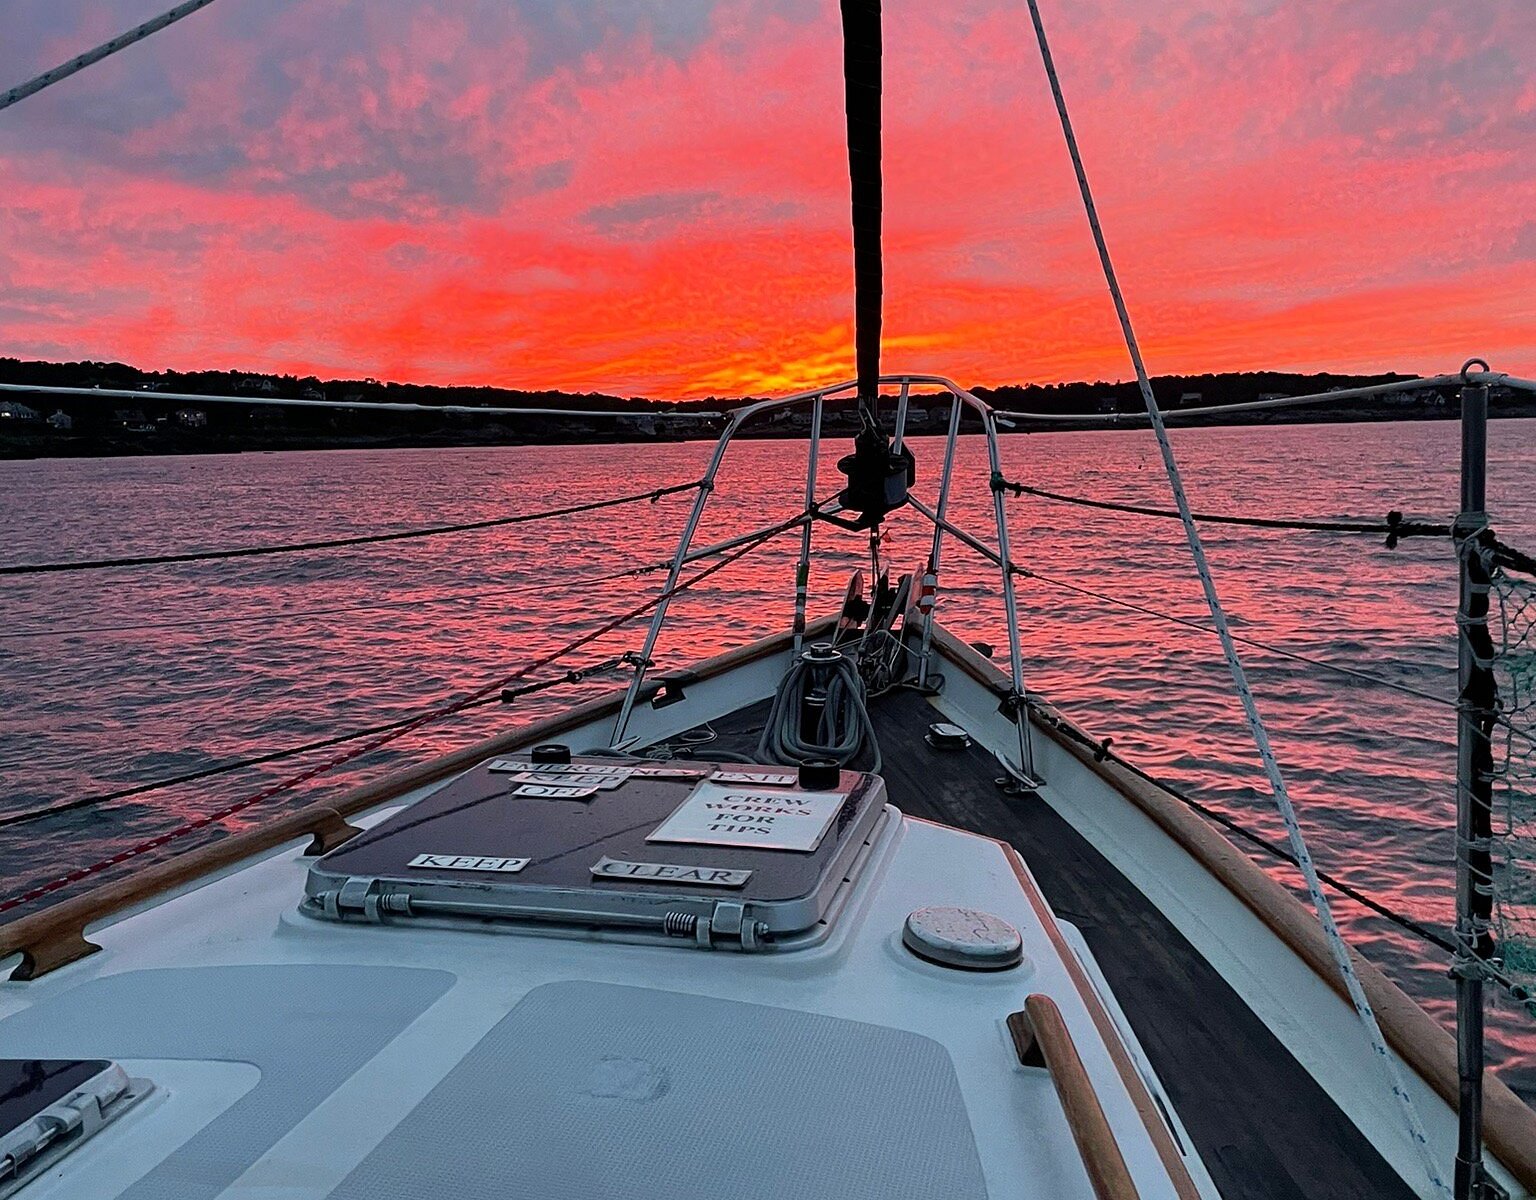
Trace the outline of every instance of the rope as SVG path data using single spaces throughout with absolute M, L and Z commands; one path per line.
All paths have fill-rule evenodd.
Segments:
M 402 727 L 415 718 L 408 717 L 246 758 L 226 761 L 203 769 L 147 782 L 115 791 L 15 813 L 0 815 L 0 828 L 27 824 L 68 812 L 104 806 L 115 801 L 273 762 L 279 761 Z M 468 707 L 505 703 L 564 684 L 578 683 L 591 676 L 613 669 L 627 661 L 626 656 L 619 656 L 584 668 L 573 669 L 560 676 L 515 689 L 505 689 L 500 696 L 484 697 Z
M 1370 1045 L 1399 1104 L 1406 1128 L 1433 1190 L 1450 1195 L 1431 1151 L 1425 1131 L 1396 1063 L 1390 1054 L 1369 1000 L 1359 982 L 1311 857 L 1280 769 L 1249 685 L 1206 559 L 1202 540 L 1188 501 L 1177 464 L 1109 252 L 1047 40 L 1037 0 L 1027 1 L 1053 98 L 1103 272 L 1171 488 L 1212 619 L 1294 855 L 1328 943 Z
M 27 904 L 227 819 L 263 801 L 298 786 L 380 748 L 414 730 L 466 710 L 513 683 L 609 633 L 675 595 L 688 590 L 801 520 L 800 516 L 670 588 L 513 673 L 489 683 L 462 698 L 424 712 L 362 744 L 255 793 L 86 866 L 78 868 L 20 894 L 0 902 L 0 913 Z
M 701 483 L 694 481 L 556 509 L 477 521 L 334 539 L 220 550 L 198 551 L 161 555 L 0 566 L 0 576 L 24 575 L 208 561 L 313 551 L 415 539 L 515 525 L 614 507 L 643 500 L 658 501 L 665 496 L 698 488 Z
M 1453 528 L 1448 524 L 1405 521 L 1401 512 L 1392 509 L 1383 522 L 1351 521 L 1326 521 L 1291 518 L 1270 518 L 1225 514 L 1191 513 L 1193 519 L 1200 522 L 1262 528 L 1325 532 L 1381 534 L 1387 536 L 1389 548 L 1402 537 L 1451 537 Z M 1019 495 L 1025 494 L 1053 501 L 1096 509 L 1178 520 L 1182 518 L 1178 511 L 1095 499 L 1050 491 L 999 478 L 996 486 Z
M 1536 558 L 1507 545 L 1489 532 L 1486 539 L 1493 552 L 1493 562 L 1496 566 L 1530 575 L 1536 576 Z
M 0 94 L 0 111 L 90 66 L 211 4 L 214 0 L 186 0 L 168 11 L 137 26 L 101 45 Z
M 758 753 L 769 761 L 782 764 L 799 764 L 828 759 L 847 767 L 867 746 L 873 754 L 872 772 L 879 772 L 882 761 L 877 739 L 866 705 L 864 684 L 854 660 L 841 653 L 832 659 L 808 662 L 804 656 L 797 657 L 778 687 L 758 747 Z M 820 705 L 814 740 L 802 736 L 803 723 L 813 694 L 817 694 Z

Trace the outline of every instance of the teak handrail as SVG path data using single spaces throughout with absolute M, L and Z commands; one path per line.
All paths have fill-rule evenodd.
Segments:
M 1346 1003 L 1349 997 L 1328 952 L 1316 917 L 1252 858 L 1183 805 L 1174 795 L 1093 749 L 1098 740 L 1052 708 L 1050 721 L 1037 722 L 1036 729 L 1112 786 L 1234 895 Z M 1458 1102 L 1457 1054 L 1453 1036 L 1370 961 L 1352 951 L 1356 970 L 1389 1045 L 1410 1069 L 1454 1109 Z M 1536 1114 L 1497 1077 L 1484 1077 L 1484 1139 L 1486 1145 L 1522 1186 L 1536 1194 Z M 1011 681 L 998 667 L 935 621 L 931 638 L 943 656 L 979 684 L 994 691 L 1007 687 Z M 1054 723 L 1077 732 L 1076 739 Z
M 1009 1015 L 1006 1021 L 1021 1063 L 1025 1065 L 1043 1065 L 1050 1075 L 1071 1132 L 1098 1200 L 1139 1200 L 1139 1194 L 1076 1046 L 1056 1003 L 1044 994 L 1032 994 L 1026 998 L 1024 1010 Z

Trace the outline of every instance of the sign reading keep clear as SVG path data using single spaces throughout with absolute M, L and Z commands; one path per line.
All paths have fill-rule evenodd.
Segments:
M 783 792 L 709 780 L 702 782 L 660 826 L 646 837 L 646 841 L 790 850 L 804 852 L 816 850 L 847 798 L 846 792 Z

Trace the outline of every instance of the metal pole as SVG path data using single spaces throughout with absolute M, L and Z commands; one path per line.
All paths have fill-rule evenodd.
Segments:
M 988 448 L 1003 593 L 1009 643 L 1013 693 L 1009 700 L 1013 709 L 1012 716 L 1018 733 L 1019 749 L 1019 783 L 1026 788 L 1038 788 L 1043 782 L 1035 772 L 1026 690 L 1023 681 L 1022 657 L 1008 531 L 998 437 L 993 414 L 989 411 L 983 415 Z
M 666 583 L 650 624 L 633 677 L 615 722 L 609 747 L 617 747 L 622 741 L 668 609 L 670 594 L 677 584 L 690 545 L 714 487 L 714 482 L 732 436 L 743 420 L 747 410 L 738 410 L 728 421 L 718 440 L 689 516 L 680 537 L 678 548 L 670 566 Z
M 1483 965 L 1493 954 L 1491 933 L 1491 727 L 1496 687 L 1491 668 L 1492 645 L 1488 629 L 1490 575 L 1481 551 L 1487 522 L 1485 507 L 1488 387 L 1476 385 L 1462 387 L 1461 508 L 1454 526 L 1459 563 L 1458 656 L 1459 683 L 1458 702 L 1456 906 L 1456 953 L 1452 971 L 1457 989 L 1457 1038 L 1459 1083 L 1458 1136 L 1454 1182 L 1455 1200 L 1482 1200 L 1491 1195 L 1482 1156 L 1484 1044 Z
M 793 648 L 797 656 L 801 649 L 805 628 L 813 528 L 814 521 L 807 521 L 802 530 L 801 547 L 795 578 L 795 600 L 793 634 Z M 818 394 L 813 401 L 812 418 L 805 486 L 805 506 L 809 510 L 816 504 L 816 485 L 824 399 Z
M 936 609 L 938 580 L 944 524 L 949 501 L 955 456 L 963 406 L 959 396 L 952 396 L 944 459 L 934 525 L 934 531 L 926 573 L 928 577 L 921 581 L 924 588 L 931 585 L 933 605 Z M 926 687 L 929 670 L 934 613 L 931 608 L 924 618 L 918 668 L 918 687 Z
M 904 443 L 905 431 L 909 402 L 910 379 L 903 377 L 901 382 L 896 415 L 892 454 L 900 453 Z

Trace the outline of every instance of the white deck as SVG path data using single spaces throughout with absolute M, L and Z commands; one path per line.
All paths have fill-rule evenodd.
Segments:
M 901 822 L 890 828 L 828 940 L 805 950 L 757 955 L 524 934 L 326 923 L 296 912 L 308 860 L 294 846 L 138 912 L 94 934 L 103 951 L 35 982 L 0 987 L 0 1038 L 5 1056 L 112 1057 L 158 1085 L 155 1094 L 21 1192 L 29 1200 L 156 1196 L 328 1197 L 533 990 L 565 980 L 643 988 L 844 1019 L 931 1038 L 952 1064 L 989 1196 L 1089 1199 L 1093 1192 L 1048 1074 L 1019 1066 L 1004 1021 L 1032 993 L 1045 993 L 1059 1004 L 1142 1197 L 1157 1200 L 1176 1194 L 1085 1005 L 1000 848 L 985 840 L 925 823 Z M 936 903 L 980 908 L 1002 916 L 1021 930 L 1028 962 L 996 975 L 955 971 L 920 961 L 901 945 L 900 929 L 911 909 Z M 285 968 L 332 968 L 325 978 L 369 980 L 385 990 L 395 969 L 410 996 L 379 996 L 373 1017 L 329 1041 L 301 986 L 287 991 Z M 519 1137 L 493 1110 L 480 1111 L 455 1144 L 458 1178 L 443 1181 L 441 1195 L 473 1195 L 478 1160 Z M 177 1015 L 223 1007 L 230 1017 L 249 1004 L 239 1034 L 252 1048 L 233 1063 L 193 1029 L 177 1035 Z M 720 1137 L 738 1139 L 745 1124 L 760 1138 L 792 1126 L 750 1094 L 719 1111 Z M 166 1047 L 150 1062 L 114 1052 L 110 1042 L 123 1024 L 154 1029 Z M 698 1085 L 715 1098 L 731 1096 L 730 1062 L 707 1084 L 671 1075 L 672 1098 Z M 773 1181 L 721 1179 L 713 1194 L 775 1194 Z M 213 1162 L 190 1140 L 223 1120 Z M 613 1191 L 650 1196 L 645 1180 L 613 1178 Z M 574 1143 L 561 1149 L 584 1170 L 592 1148 Z M 246 968 L 251 988 L 229 993 L 232 967 Z M 102 1007 L 115 996 L 133 998 L 130 1014 Z M 691 1146 L 681 1138 L 657 1152 L 687 1157 Z M 810 1077 L 830 1069 L 826 1059 L 799 1064 Z M 669 1064 L 641 1062 L 635 1068 L 643 1078 Z M 644 1102 L 646 1086 L 614 1103 Z M 243 1112 L 268 1116 L 242 1125 Z

